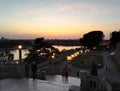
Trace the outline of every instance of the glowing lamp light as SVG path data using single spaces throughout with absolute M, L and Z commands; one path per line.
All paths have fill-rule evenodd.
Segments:
M 52 54 L 55 56 L 55 53 Z
M 17 62 L 16 60 L 16 64 L 19 64 L 18 60 Z
M 93 47 L 94 51 L 96 48 L 97 47 Z
M 77 57 L 79 55 L 76 53 L 74 53 L 75 57 Z
M 77 52 L 75 53 L 79 55 L 79 52 Z
M 73 58 L 76 56 L 73 54 L 70 56 Z
M 88 51 L 88 49 L 86 49 L 85 52 L 86 54 Z
M 53 50 L 49 49 L 50 52 L 53 52 L 51 51 Z
M 70 61 L 72 60 L 72 57 L 71 56 L 67 56 L 67 60 Z
M 79 51 L 82 53 L 83 53 L 83 50 Z
M 40 52 L 40 50 L 37 50 L 37 52 Z
M 18 45 L 18 49 L 22 49 L 22 45 Z
M 52 59 L 56 58 L 55 57 L 55 55 L 52 55 Z
M 88 49 L 88 52 L 90 52 L 90 49 Z

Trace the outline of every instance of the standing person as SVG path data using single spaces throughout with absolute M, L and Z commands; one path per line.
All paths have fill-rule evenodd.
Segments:
M 66 64 L 64 70 L 64 71 L 65 83 L 69 82 L 68 81 L 68 68 Z
M 79 71 L 77 71 L 76 74 L 77 77 L 79 77 Z
M 63 82 L 65 78 L 65 73 L 63 68 L 62 70 L 61 72 L 62 78 Z
M 29 77 L 29 65 L 26 61 L 25 63 L 25 76 L 28 77 Z
M 32 66 L 32 75 L 34 81 L 36 77 L 37 68 L 37 65 L 35 61 L 33 61 L 32 64 L 31 68 Z
M 65 83 L 68 83 L 68 70 L 66 68 L 65 73 Z

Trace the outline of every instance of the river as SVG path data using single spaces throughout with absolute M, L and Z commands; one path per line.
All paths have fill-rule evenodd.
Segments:
M 78 48 L 80 48 L 80 46 L 58 46 L 54 45 L 53 47 L 58 48 L 60 52 L 61 51 L 65 49 L 66 50 L 68 50 Z M 19 50 L 17 48 L 16 50 L 12 50 L 11 53 L 14 54 L 14 60 L 18 60 L 19 58 Z M 22 58 L 24 58 L 28 55 L 25 54 L 29 53 L 29 50 L 27 49 L 23 49 L 22 52 Z

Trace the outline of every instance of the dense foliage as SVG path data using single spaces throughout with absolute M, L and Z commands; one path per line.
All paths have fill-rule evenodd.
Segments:
M 20 44 L 24 47 L 30 46 L 34 45 L 33 44 L 31 40 L 0 40 L 0 48 L 3 48 L 1 49 L 6 48 L 12 48 L 16 47 Z
M 42 63 L 43 62 L 52 56 L 53 53 L 58 53 L 59 52 L 57 48 L 56 50 L 53 46 L 52 48 L 52 45 L 48 44 L 50 43 L 45 42 L 44 38 L 36 38 L 34 41 L 34 45 L 32 49 L 28 51 L 30 51 L 30 52 L 25 60 L 25 62 L 29 62 L 36 61 L 38 63 Z
M 115 31 L 111 33 L 110 40 L 111 46 L 115 48 L 117 43 L 120 42 L 120 31 Z
M 86 46 L 91 49 L 94 47 L 98 47 L 100 42 L 103 40 L 104 36 L 103 32 L 101 31 L 91 31 L 91 32 L 84 34 L 82 39 L 80 39 L 80 40 L 82 44 L 82 45 Z
M 7 58 L 4 60 L 13 61 L 14 59 L 14 54 L 10 53 L 10 51 L 5 50 L 0 52 L 0 57 L 2 57 Z

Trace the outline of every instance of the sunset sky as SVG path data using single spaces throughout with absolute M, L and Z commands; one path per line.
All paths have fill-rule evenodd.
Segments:
M 100 30 L 104 32 L 106 40 L 107 39 L 109 39 L 110 33 L 113 31 L 118 31 L 120 28 L 120 0 L 0 0 L 0 37 L 3 37 L 13 39 L 30 39 L 38 37 L 43 37 L 47 39 L 75 39 L 80 38 L 86 33 L 93 30 Z

